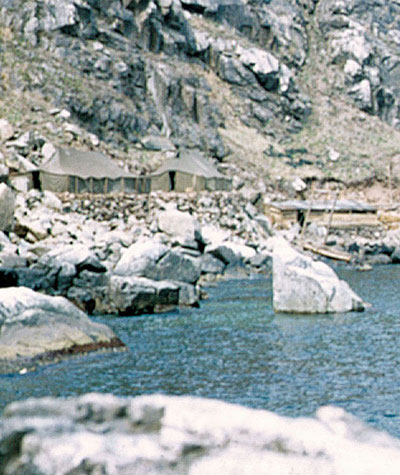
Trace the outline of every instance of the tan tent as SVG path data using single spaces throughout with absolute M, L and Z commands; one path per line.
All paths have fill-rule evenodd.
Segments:
M 90 151 L 84 151 L 72 149 L 58 149 L 47 163 L 43 164 L 39 170 L 41 187 L 44 190 L 59 192 L 67 191 L 77 193 L 82 193 L 86 192 L 93 193 L 134 192 L 150 192 L 150 179 L 143 177 L 137 177 L 127 172 L 117 165 L 108 157 L 102 153 Z
M 198 153 L 189 151 L 185 151 L 177 158 L 167 160 L 162 166 L 153 173 L 151 180 L 151 190 L 178 191 L 182 192 L 187 191 L 198 191 L 207 190 L 211 191 L 220 190 L 231 190 L 231 179 L 221 174 L 211 162 Z

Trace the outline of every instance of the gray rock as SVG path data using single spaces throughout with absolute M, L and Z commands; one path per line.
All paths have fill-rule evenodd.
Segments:
M 245 262 L 254 257 L 256 253 L 254 249 L 246 245 L 230 242 L 223 242 L 222 244 L 214 246 L 210 245 L 206 247 L 205 251 L 211 254 L 222 261 L 225 265 L 235 265 L 240 263 Z
M 12 403 L 6 407 L 0 421 L 0 445 L 1 449 L 0 470 L 3 474 L 20 473 L 46 475 L 73 473 L 133 474 L 144 475 L 203 475 L 207 474 L 282 475 L 347 475 L 351 474 L 398 475 L 400 468 L 400 442 L 386 433 L 369 427 L 358 419 L 340 408 L 328 406 L 320 408 L 313 418 L 289 418 L 267 411 L 248 408 L 220 401 L 184 396 L 145 395 L 131 399 L 92 393 L 69 399 L 42 398 Z
M 218 73 L 221 78 L 229 83 L 237 85 L 245 86 L 250 84 L 254 84 L 256 81 L 255 75 L 240 61 L 234 58 L 231 58 L 224 55 L 221 55 L 218 62 Z
M 145 275 L 147 267 L 155 265 L 167 252 L 169 247 L 159 242 L 149 239 L 141 239 L 122 252 L 121 257 L 114 270 L 114 274 L 127 276 L 136 275 Z
M 15 203 L 15 199 L 13 193 L 9 187 L 3 183 L 0 183 L 0 231 L 8 231 L 12 229 L 14 219 Z
M 386 265 L 391 263 L 395 263 L 391 257 L 387 255 L 383 254 L 375 254 L 377 255 L 372 255 L 367 257 L 366 261 L 370 264 L 375 265 Z
M 191 214 L 172 209 L 159 213 L 157 222 L 159 230 L 182 241 L 187 240 L 193 241 L 200 237 L 200 225 L 197 219 Z
M 264 253 L 257 253 L 256 255 L 249 260 L 249 264 L 254 267 L 259 268 L 269 268 L 271 267 L 272 259 L 270 254 Z
M 143 146 L 146 150 L 157 151 L 173 151 L 175 150 L 175 146 L 173 144 L 169 139 L 165 137 L 155 136 L 149 136 L 144 138 L 141 142 Z
M 179 304 L 179 286 L 172 282 L 158 282 L 142 277 L 136 277 L 118 276 L 116 275 L 111 277 L 108 292 L 109 306 L 112 313 L 117 313 L 121 315 L 135 315 L 145 313 L 151 313 L 164 310 Z
M 55 289 L 60 292 L 63 293 L 67 292 L 70 286 L 72 286 L 72 282 L 74 278 L 77 274 L 76 266 L 69 262 L 63 262 L 58 268 L 56 278 Z
M 205 253 L 207 254 L 204 254 L 201 260 L 201 270 L 203 274 L 222 274 L 225 268 L 226 264 L 220 259 L 211 254 Z
M 230 266 L 238 264 L 240 260 L 236 253 L 228 246 L 224 244 L 213 246 L 207 246 L 205 251 L 221 261 L 225 265 Z
M 3 267 L 15 268 L 18 267 L 26 267 L 27 265 L 27 259 L 23 256 L 7 252 L 8 251 L 6 251 L 0 252 L 0 262 Z
M 368 112 L 372 110 L 372 94 L 371 87 L 370 83 L 368 79 L 364 79 L 356 84 L 349 90 L 349 94 L 354 98 L 354 100 L 360 109 Z
M 175 282 L 179 287 L 179 306 L 198 306 L 200 298 L 199 290 L 196 286 L 189 283 L 181 282 Z
M 273 227 L 271 222 L 269 218 L 267 216 L 259 214 L 255 218 L 255 220 L 261 227 L 266 233 L 268 235 L 272 235 L 273 231 Z
M 121 342 L 109 328 L 102 324 L 91 322 L 85 314 L 63 297 L 50 297 L 24 287 L 12 287 L 0 290 L 0 360 L 22 361 L 40 357 L 42 359 L 70 353 L 76 353 L 114 346 L 122 346 Z
M 398 245 L 394 250 L 392 254 L 391 255 L 391 260 L 393 264 L 399 264 L 400 262 L 400 248 Z
M 318 261 L 314 261 L 309 257 L 298 252 L 283 239 L 279 238 L 275 243 L 273 253 L 273 307 L 276 312 L 297 313 L 322 313 L 356 311 L 364 310 L 366 305 L 359 296 L 354 293 L 346 282 L 339 279 L 335 272 L 325 263 Z
M 66 262 L 75 266 L 84 265 L 83 263 L 90 261 L 95 262 L 99 262 L 93 251 L 85 244 L 78 243 L 74 245 L 61 245 L 58 247 L 40 257 L 38 261 L 38 265 L 42 265 L 51 268 L 58 268 Z
M 243 49 L 240 53 L 240 61 L 254 73 L 265 89 L 270 90 L 277 90 L 279 86 L 279 73 L 280 65 L 278 59 L 270 53 L 258 48 L 252 48 L 248 49 Z
M 0 118 L 0 142 L 4 142 L 12 138 L 14 134 L 15 133 L 14 128 L 7 120 L 2 118 L 1 120 Z
M 144 276 L 157 281 L 166 280 L 175 280 L 195 284 L 201 275 L 201 263 L 200 259 L 192 257 L 183 253 L 175 251 L 168 251 L 155 265 L 149 265 L 144 272 Z

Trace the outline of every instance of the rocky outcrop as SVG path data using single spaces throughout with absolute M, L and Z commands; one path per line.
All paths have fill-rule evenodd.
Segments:
M 212 279 L 226 271 L 246 266 L 256 272 L 268 269 L 269 255 L 265 247 L 268 235 L 255 218 L 260 216 L 256 209 L 245 211 L 246 198 L 232 193 L 203 193 L 188 195 L 173 194 L 165 196 L 161 194 L 130 196 L 115 196 L 113 202 L 106 196 L 73 198 L 71 194 L 58 197 L 49 192 L 41 193 L 33 190 L 27 193 L 17 193 L 14 232 L 0 235 L 0 287 L 22 286 L 51 295 L 62 295 L 88 313 L 114 313 L 125 315 L 159 312 L 183 305 L 198 305 L 203 294 L 199 285 L 202 279 Z M 208 225 L 210 218 L 225 226 L 225 230 Z M 252 247 L 246 244 L 251 239 Z
M 0 471 L 6 475 L 17 473 L 44 475 L 75 473 L 119 473 L 184 475 L 225 474 L 305 475 L 352 474 L 397 475 L 400 469 L 400 442 L 386 433 L 372 429 L 355 417 L 336 407 L 322 407 L 317 412 L 315 418 L 290 419 L 264 410 L 256 410 L 219 401 L 188 397 L 171 397 L 158 395 L 142 396 L 132 399 L 120 398 L 105 394 L 89 394 L 65 400 L 49 398 L 12 403 L 5 409 L 0 421 Z
M 92 322 L 85 314 L 63 297 L 53 297 L 44 295 L 24 287 L 9 287 L 0 289 L 0 370 L 9 370 L 10 365 L 24 366 L 29 365 L 36 361 L 45 361 L 67 355 L 83 353 L 101 349 L 120 348 L 125 346 L 108 327 L 102 324 Z
M 399 70 L 400 58 L 398 51 L 398 46 L 400 42 L 400 33 L 396 19 L 400 13 L 400 6 L 395 2 L 385 2 L 363 1 L 343 2 L 336 0 L 320 2 L 317 9 L 317 16 L 319 24 L 327 42 L 329 57 L 332 63 L 340 65 L 344 80 L 342 84 L 346 91 L 360 109 L 370 113 L 375 114 L 395 127 L 399 126 L 399 116 L 398 109 L 400 92 L 397 79 Z
M 359 296 L 354 293 L 346 282 L 339 279 L 335 272 L 325 263 L 313 259 L 300 253 L 282 239 L 277 239 L 274 246 L 273 257 L 273 307 L 276 312 L 297 313 L 324 313 L 356 311 L 363 311 L 366 305 Z
M 174 150 L 183 146 L 200 149 L 221 160 L 230 151 L 218 131 L 218 127 L 224 127 L 224 116 L 213 99 L 213 86 L 202 72 L 208 68 L 239 97 L 244 96 L 246 100 L 243 121 L 261 129 L 266 125 L 276 129 L 276 119 L 285 129 L 298 130 L 310 112 L 310 103 L 297 84 L 292 67 L 303 65 L 307 49 L 306 21 L 301 7 L 294 2 L 279 1 L 273 9 L 261 2 L 251 7 L 240 0 L 231 3 L 178 1 L 156 2 L 149 0 L 140 5 L 133 2 L 93 2 L 65 0 L 61 2 L 31 2 L 21 10 L 22 2 L 0 2 L 0 21 L 12 29 L 28 47 L 24 51 L 42 51 L 49 60 L 38 68 L 32 64 L 32 74 L 19 79 L 53 98 L 57 105 L 68 108 L 74 121 L 106 141 L 118 144 L 141 143 L 148 150 Z M 57 72 L 61 63 L 68 73 L 61 76 Z M 207 28 L 203 20 L 219 26 Z M 275 49 L 277 54 L 261 48 Z M 85 77 L 84 83 L 79 84 L 80 77 Z

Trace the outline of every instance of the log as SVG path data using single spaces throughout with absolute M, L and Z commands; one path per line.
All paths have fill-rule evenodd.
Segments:
M 350 262 L 352 260 L 353 256 L 349 253 L 330 248 L 327 246 L 317 246 L 310 243 L 303 243 L 303 249 L 308 250 L 319 255 L 333 259 L 342 261 L 346 262 Z

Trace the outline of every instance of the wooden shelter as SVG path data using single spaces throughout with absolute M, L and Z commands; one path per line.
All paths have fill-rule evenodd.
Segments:
M 199 191 L 206 190 L 210 191 L 223 190 L 231 190 L 231 179 L 220 173 L 214 165 L 208 160 L 197 152 L 191 151 L 185 151 L 180 153 L 180 157 L 167 160 L 164 164 L 151 175 L 151 190 L 176 191 L 180 192 L 191 191 Z
M 332 228 L 347 228 L 351 227 L 378 226 L 380 223 L 378 219 L 377 208 L 370 205 L 352 200 L 328 200 L 324 201 L 291 200 L 287 201 L 266 203 L 264 210 L 265 214 L 270 218 L 275 225 L 281 228 L 288 228 L 297 223 L 303 226 L 304 222 L 311 223 Z
M 131 193 L 150 192 L 150 178 L 143 176 L 135 176 L 126 171 L 113 162 L 110 158 L 101 153 L 92 151 L 84 151 L 73 149 L 57 149 L 56 152 L 47 163 L 43 164 L 39 169 L 39 173 L 40 185 L 43 190 L 48 190 L 56 192 L 62 192 L 67 191 L 75 193 L 115 193 L 124 192 Z

